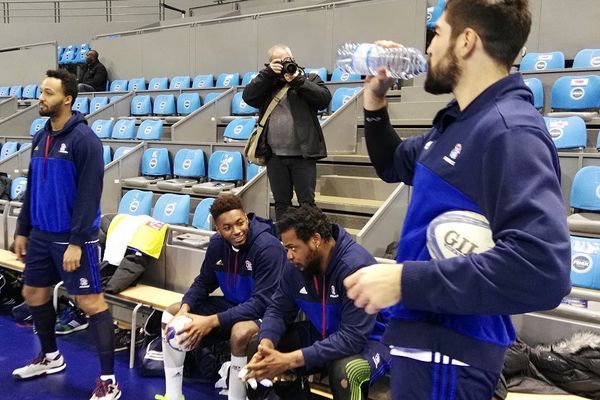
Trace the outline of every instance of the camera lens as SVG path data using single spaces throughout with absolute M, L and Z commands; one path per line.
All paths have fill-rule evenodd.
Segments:
M 292 75 L 296 73 L 298 67 L 296 63 L 295 62 L 290 60 L 287 60 L 282 62 L 282 72 L 288 74 Z

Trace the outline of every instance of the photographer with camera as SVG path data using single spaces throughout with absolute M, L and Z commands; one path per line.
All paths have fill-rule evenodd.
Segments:
M 259 73 L 243 90 L 243 99 L 247 104 L 260 109 L 259 122 L 276 96 L 281 99 L 271 110 L 258 146 L 256 153 L 266 160 L 267 172 L 275 203 L 276 220 L 280 219 L 291 205 L 294 189 L 300 204 L 314 205 L 314 199 L 316 180 L 316 161 L 327 156 L 325 141 L 317 115 L 319 110 L 327 107 L 331 99 L 331 94 L 317 74 L 305 74 L 295 61 L 289 47 L 284 45 L 274 45 L 268 52 L 269 61 Z

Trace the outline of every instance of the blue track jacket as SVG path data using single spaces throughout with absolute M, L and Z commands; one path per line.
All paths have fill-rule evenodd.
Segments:
M 376 321 L 376 316 L 367 314 L 361 309 L 356 307 L 351 299 L 347 297 L 343 280 L 360 268 L 377 263 L 375 259 L 362 247 L 353 241 L 349 234 L 341 226 L 333 224 L 333 237 L 336 242 L 334 250 L 324 276 L 315 276 L 308 278 L 297 268 L 290 263 L 286 266 L 277 289 L 265 314 L 259 335 L 260 339 L 269 339 L 276 345 L 284 334 L 288 325 L 294 321 L 299 310 L 303 311 L 316 330 L 322 333 L 323 339 L 302 350 L 307 370 L 326 366 L 331 362 L 344 357 L 361 353 L 368 340 L 380 340 L 384 325 Z
M 515 332 L 509 315 L 555 308 L 570 289 L 570 242 L 560 184 L 560 168 L 556 150 L 540 114 L 533 107 L 533 96 L 519 74 L 513 74 L 491 85 L 461 112 L 455 100 L 437 114 L 429 133 L 400 141 L 389 123 L 387 111 L 365 112 L 367 145 L 378 175 L 387 182 L 403 182 L 413 186 L 412 197 L 405 219 L 396 261 L 404 264 L 401 284 L 402 302 L 393 308 L 392 320 L 384 336 L 386 343 L 402 347 L 432 350 L 485 370 L 497 372 L 502 368 L 505 350 L 514 340 Z M 486 252 L 443 260 L 432 260 L 426 246 L 426 230 L 429 222 L 439 215 L 450 210 L 468 210 L 482 214 L 489 220 L 496 247 Z M 373 157 L 382 141 L 396 140 L 389 155 Z
M 88 126 L 84 116 L 75 111 L 61 132 L 52 132 L 50 121 L 33 137 L 31 159 L 28 175 L 27 188 L 17 226 L 17 235 L 29 236 L 32 229 L 49 240 L 64 242 L 81 246 L 86 242 L 97 239 L 100 219 L 100 203 L 102 191 L 104 167 L 102 145 L 98 138 Z
M 212 236 L 199 274 L 183 297 L 182 303 L 187 304 L 191 307 L 201 307 L 202 302 L 208 298 L 209 294 L 219 287 L 223 293 L 225 299 L 235 304 L 235 306 L 217 315 L 222 327 L 230 327 L 237 322 L 242 321 L 256 320 L 262 318 L 276 286 L 284 265 L 288 263 L 285 250 L 278 239 L 272 234 L 272 222 L 249 213 L 249 232 L 245 244 L 236 252 L 229 243 L 218 234 Z

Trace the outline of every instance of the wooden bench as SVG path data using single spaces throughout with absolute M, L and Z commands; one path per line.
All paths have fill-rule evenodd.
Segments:
M 117 294 L 105 294 L 105 298 L 109 301 L 113 300 L 119 303 L 125 303 L 134 305 L 131 318 L 131 338 L 129 368 L 133 368 L 135 361 L 135 347 L 137 332 L 137 319 L 139 310 L 143 307 L 163 311 L 172 304 L 182 302 L 183 294 L 155 287 L 142 284 L 138 284 L 123 291 Z M 6 250 L 0 249 L 0 266 L 14 271 L 23 272 L 25 264 L 21 262 L 14 253 Z M 58 291 L 62 285 L 62 281 L 54 286 L 54 306 L 57 307 Z

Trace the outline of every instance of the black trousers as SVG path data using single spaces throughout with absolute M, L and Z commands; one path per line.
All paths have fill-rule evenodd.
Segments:
M 305 159 L 300 156 L 279 156 L 273 155 L 267 162 L 267 173 L 269 180 L 275 203 L 275 208 L 276 220 L 280 220 L 287 210 L 292 204 L 293 191 L 295 191 L 299 204 L 315 205 L 316 167 L 316 160 L 312 159 Z
M 355 393 L 353 398 L 351 388 L 340 383 L 344 380 L 348 382 L 347 365 L 352 361 L 363 358 L 359 354 L 334 361 L 325 368 L 314 370 L 308 370 L 302 367 L 289 372 L 288 376 L 296 379 L 286 382 L 275 382 L 273 387 L 274 391 L 280 399 L 291 400 L 312 400 L 310 387 L 307 376 L 314 373 L 328 374 L 329 378 L 329 385 L 335 400 L 348 400 L 355 398 L 368 399 L 369 384 L 367 383 L 356 389 L 360 393 Z M 276 347 L 278 351 L 286 353 L 310 346 L 315 342 L 322 339 L 321 335 L 312 325 L 309 321 L 292 322 Z M 268 398 L 269 390 L 260 385 L 254 390 L 247 384 L 247 395 L 250 400 L 260 400 Z M 248 359 L 249 361 L 258 350 L 259 340 L 256 334 L 248 345 Z

